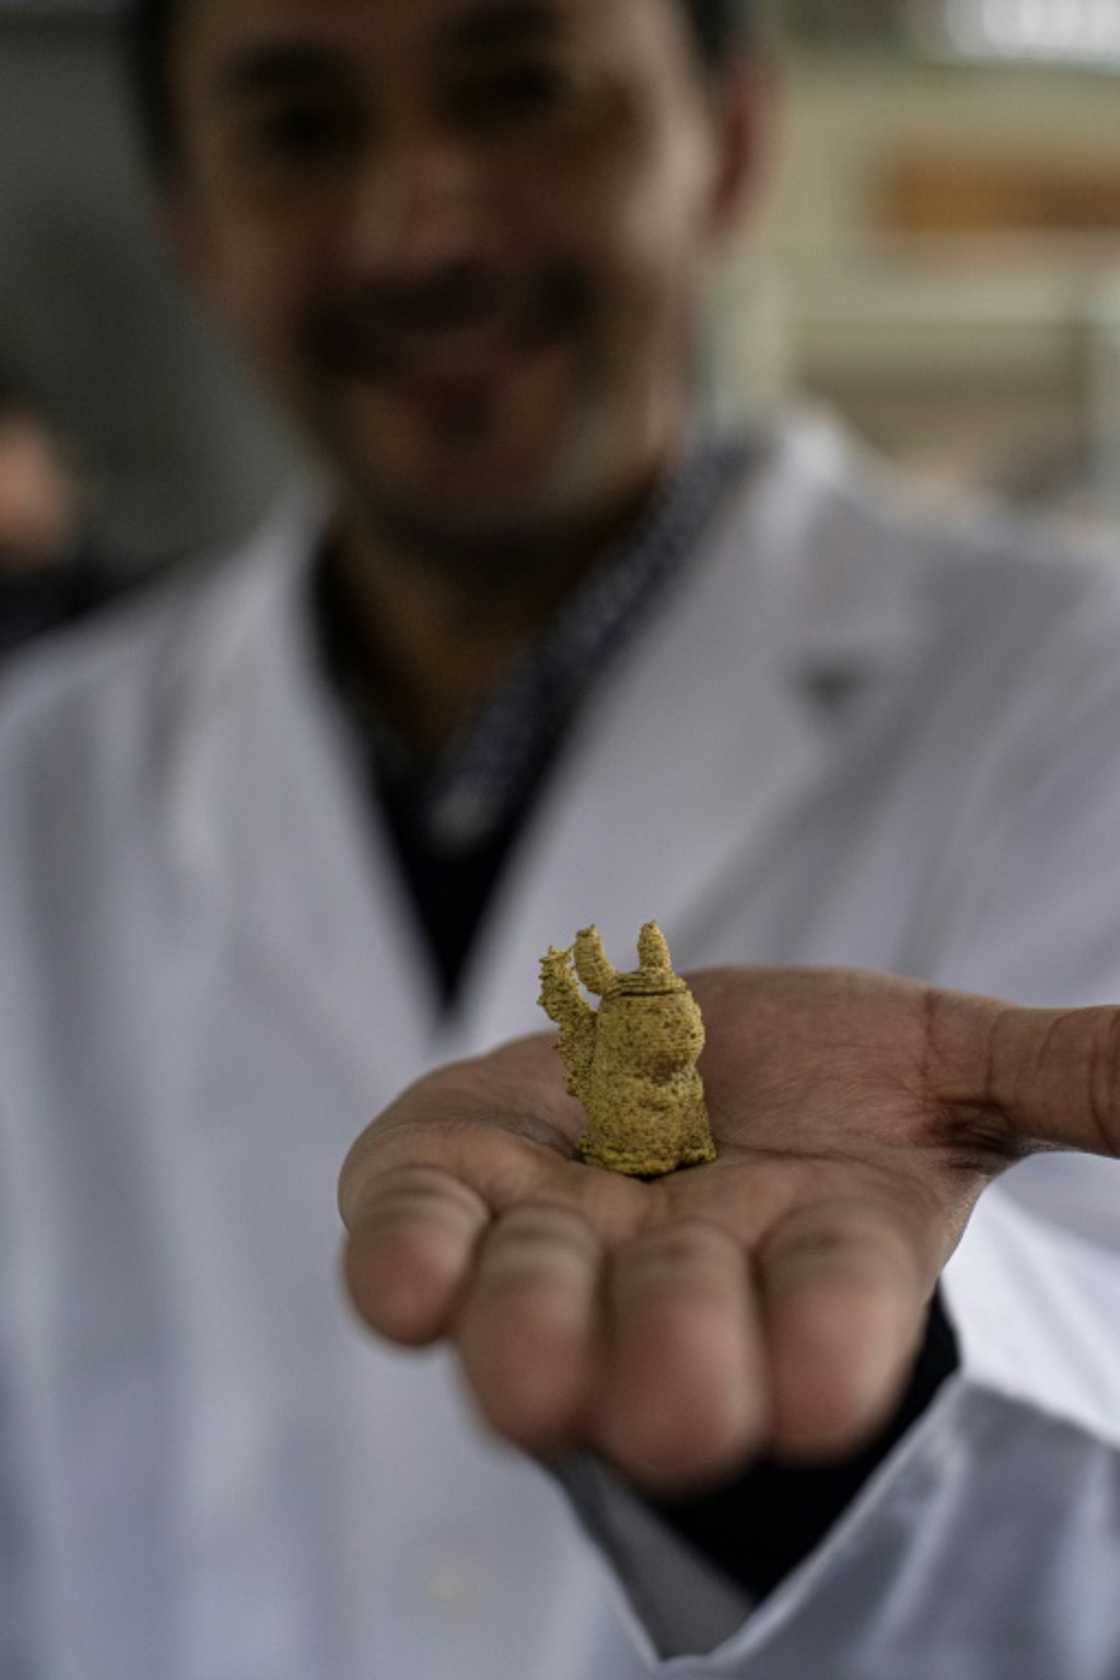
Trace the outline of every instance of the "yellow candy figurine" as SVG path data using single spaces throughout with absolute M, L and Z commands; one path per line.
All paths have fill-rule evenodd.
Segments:
M 609 962 L 597 927 L 581 930 L 570 950 L 551 949 L 541 962 L 541 1006 L 560 1029 L 559 1049 L 566 1069 L 568 1091 L 582 1102 L 589 1122 L 578 1149 L 587 1162 L 617 1173 L 650 1178 L 716 1159 L 697 1062 L 705 1041 L 701 1011 L 683 979 L 674 973 L 668 945 L 656 922 L 643 926 L 638 943 L 640 968 L 621 974 Z M 598 1011 L 585 1000 L 579 982 L 602 1001 Z

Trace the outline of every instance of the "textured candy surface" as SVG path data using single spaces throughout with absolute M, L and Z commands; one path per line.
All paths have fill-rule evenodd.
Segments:
M 589 1122 L 578 1147 L 585 1162 L 635 1177 L 656 1177 L 716 1159 L 697 1062 L 705 1041 L 700 1009 L 683 979 L 674 973 L 668 945 L 656 922 L 644 925 L 638 940 L 639 969 L 620 973 L 611 965 L 596 927 L 583 929 L 569 950 L 550 949 L 541 962 L 541 1006 L 560 1029 L 559 1050 L 565 1066 L 567 1090 L 581 1101 Z M 580 983 L 602 1002 L 596 1011 L 585 999 Z

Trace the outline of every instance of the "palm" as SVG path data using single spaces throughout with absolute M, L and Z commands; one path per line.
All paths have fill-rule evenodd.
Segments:
M 874 976 L 731 970 L 693 978 L 709 1036 L 702 1065 L 718 1161 L 647 1184 L 583 1166 L 574 1149 L 584 1120 L 565 1092 L 552 1037 L 544 1034 L 434 1075 L 401 1098 L 357 1143 L 343 1177 L 343 1207 L 355 1237 L 348 1254 L 348 1284 L 372 1328 L 406 1345 L 453 1339 L 476 1400 L 496 1430 L 533 1451 L 589 1444 L 636 1478 L 665 1483 L 717 1474 L 756 1449 L 825 1455 L 846 1449 L 879 1422 L 903 1383 L 934 1284 L 986 1179 L 1027 1147 L 999 1099 L 1019 1078 L 1015 1024 L 1035 1017 Z M 1047 1077 L 1039 1064 L 1031 1091 L 1042 1102 Z

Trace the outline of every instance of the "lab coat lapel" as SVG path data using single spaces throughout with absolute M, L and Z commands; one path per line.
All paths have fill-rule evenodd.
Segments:
M 235 594 L 219 601 L 220 633 L 203 636 L 213 649 L 202 686 L 204 715 L 193 731 L 192 772 L 180 790 L 179 830 L 211 837 L 195 854 L 244 953 L 295 1006 L 292 1019 L 313 1019 L 364 1086 L 375 1090 L 408 1082 L 430 1059 L 437 1003 L 429 963 L 404 892 L 393 890 L 397 866 L 366 792 L 366 765 L 319 672 L 305 601 L 306 564 L 321 525 L 314 505 L 273 527 L 235 581 Z
M 786 559 L 805 539 L 812 510 L 791 494 L 791 464 L 780 450 L 756 469 L 671 597 L 661 602 L 658 621 L 639 635 L 585 712 L 506 882 L 476 956 L 462 1029 L 464 1047 L 481 1045 L 545 1024 L 535 1006 L 537 962 L 548 946 L 569 943 L 577 927 L 595 921 L 616 963 L 629 966 L 639 925 L 654 916 L 662 923 L 681 966 L 703 960 L 703 951 L 689 949 L 689 923 L 714 884 L 758 852 L 777 821 L 820 767 L 824 746 L 819 726 L 796 679 L 796 603 Z

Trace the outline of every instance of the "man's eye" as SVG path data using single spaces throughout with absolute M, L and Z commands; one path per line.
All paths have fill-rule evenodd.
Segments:
M 483 117 L 490 115 L 497 117 L 548 114 L 565 109 L 574 102 L 579 92 L 575 79 L 562 66 L 525 63 L 488 74 L 462 90 L 458 103 L 460 107 Z
M 354 125 L 333 107 L 294 106 L 275 110 L 262 116 L 250 130 L 250 147 L 261 159 L 295 163 L 313 163 L 337 158 L 347 151 L 354 139 Z

